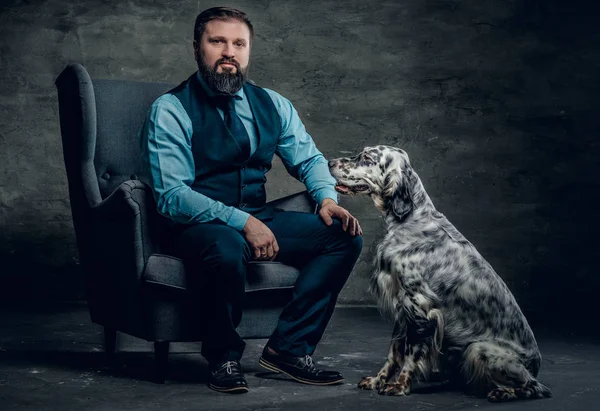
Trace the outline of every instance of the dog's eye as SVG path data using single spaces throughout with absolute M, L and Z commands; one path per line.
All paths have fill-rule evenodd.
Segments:
M 374 165 L 376 162 L 369 154 L 365 153 L 364 152 L 360 161 L 366 165 Z

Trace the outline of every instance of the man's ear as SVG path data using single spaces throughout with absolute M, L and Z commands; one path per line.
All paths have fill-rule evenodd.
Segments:
M 194 40 L 193 43 L 193 48 L 195 60 L 198 61 L 198 60 L 200 56 L 200 52 L 199 47 L 200 45 L 198 41 Z
M 399 221 L 403 221 L 413 210 L 413 203 L 409 186 L 411 185 L 407 174 L 411 170 L 404 172 L 398 169 L 398 173 L 399 177 L 394 191 L 391 198 L 390 211 L 395 214 Z

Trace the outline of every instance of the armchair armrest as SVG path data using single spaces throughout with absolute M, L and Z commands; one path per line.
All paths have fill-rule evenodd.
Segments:
M 151 256 L 157 248 L 158 216 L 150 188 L 140 181 L 130 180 L 122 183 L 106 198 L 89 208 L 83 230 L 86 234 L 86 259 L 84 272 L 88 304 L 93 321 L 127 333 L 145 338 L 147 334 L 146 325 L 142 322 L 144 306 L 142 295 L 142 275 Z
M 316 213 L 317 208 L 318 206 L 315 201 L 306 190 L 301 192 L 300 192 L 268 202 L 267 204 L 269 207 L 278 208 L 282 209 L 286 211 L 295 211 L 312 213 Z
M 144 191 L 144 184 L 137 180 L 129 180 L 124 182 L 119 186 L 110 195 L 100 202 L 91 207 L 94 218 L 106 218 L 110 219 L 119 218 L 123 218 L 128 216 L 132 217 L 141 213 L 140 205 L 134 196 L 134 190 L 140 189 Z
M 111 272 L 125 272 L 127 277 L 132 277 L 139 281 L 149 258 L 157 249 L 159 216 L 157 212 L 150 188 L 140 180 L 130 180 L 122 183 L 113 193 L 90 209 L 90 217 L 93 227 L 93 242 L 96 250 L 95 254 L 102 260 L 95 262 L 106 269 L 110 268 Z

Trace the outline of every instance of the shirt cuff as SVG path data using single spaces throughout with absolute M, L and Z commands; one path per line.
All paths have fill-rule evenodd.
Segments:
M 315 192 L 314 196 L 316 201 L 317 201 L 318 205 L 321 205 L 324 199 L 329 198 L 333 200 L 336 204 L 338 203 L 338 199 L 337 192 L 333 189 L 325 188 L 323 188 Z
M 247 213 L 236 208 L 233 208 L 233 211 L 227 221 L 227 225 L 241 232 L 243 229 L 250 215 Z

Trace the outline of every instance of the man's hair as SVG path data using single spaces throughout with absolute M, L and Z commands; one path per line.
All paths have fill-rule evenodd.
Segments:
M 207 23 L 213 20 L 223 20 L 221 21 L 236 20 L 245 23 L 249 29 L 250 35 L 250 39 L 252 40 L 254 32 L 253 31 L 253 27 L 245 13 L 237 9 L 229 7 L 214 7 L 205 10 L 198 15 L 195 22 L 194 31 L 194 40 L 199 42 L 206 28 Z

